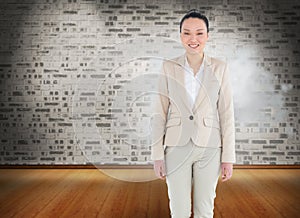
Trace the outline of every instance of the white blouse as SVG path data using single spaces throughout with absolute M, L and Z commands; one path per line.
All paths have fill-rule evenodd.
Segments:
M 204 58 L 198 72 L 197 72 L 195 76 L 193 70 L 190 66 L 185 55 L 185 86 L 191 102 L 192 107 L 195 103 L 195 101 L 200 89 L 200 83 L 201 79 L 199 79 L 203 76 L 204 70 Z M 205 59 L 205 54 L 204 57 Z

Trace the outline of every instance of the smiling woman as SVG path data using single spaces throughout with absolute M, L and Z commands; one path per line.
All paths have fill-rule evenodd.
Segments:
M 227 64 L 217 59 L 207 56 L 203 51 L 208 40 L 209 24 L 207 18 L 194 8 L 182 18 L 180 24 L 180 36 L 182 45 L 185 49 L 185 54 L 174 59 L 165 61 L 162 68 L 162 78 L 158 87 L 159 96 L 154 108 L 155 116 L 152 123 L 153 135 L 156 140 L 152 147 L 152 158 L 154 162 L 154 168 L 157 178 L 166 179 L 172 217 L 191 217 L 191 192 L 193 183 L 193 212 L 195 217 L 213 217 L 214 203 L 218 178 L 222 171 L 222 182 L 231 179 L 235 157 L 235 136 L 233 100 L 232 95 Z

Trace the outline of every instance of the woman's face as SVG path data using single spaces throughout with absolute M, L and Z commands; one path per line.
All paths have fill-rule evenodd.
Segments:
M 208 39 L 208 35 L 207 28 L 205 23 L 202 19 L 196 18 L 189 18 L 183 21 L 180 36 L 182 44 L 188 53 L 194 54 L 197 53 L 202 53 L 204 49 L 206 43 Z

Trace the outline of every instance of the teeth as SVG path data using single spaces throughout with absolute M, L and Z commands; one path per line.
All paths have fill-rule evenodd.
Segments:
M 199 46 L 199 44 L 190 44 L 189 46 L 193 48 L 195 48 Z

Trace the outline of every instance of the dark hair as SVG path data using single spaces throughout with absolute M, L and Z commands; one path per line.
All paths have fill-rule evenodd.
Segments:
M 181 20 L 180 23 L 180 34 L 181 32 L 182 25 L 184 21 L 185 20 L 189 18 L 198 18 L 204 21 L 206 25 L 207 29 L 207 32 L 209 32 L 209 22 L 206 16 L 200 13 L 200 11 L 196 9 L 192 9 L 188 11 Z

